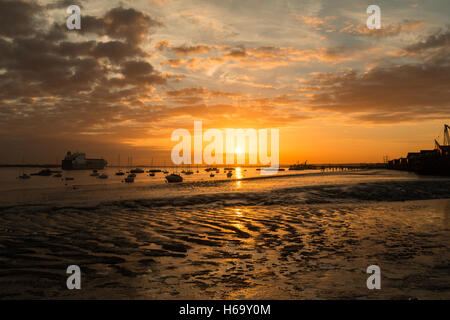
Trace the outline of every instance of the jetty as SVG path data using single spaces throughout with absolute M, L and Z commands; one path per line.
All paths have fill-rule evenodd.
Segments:
M 386 163 L 360 163 L 338 164 L 308 164 L 306 160 L 304 163 L 299 163 L 289 166 L 289 170 L 299 171 L 300 170 L 311 170 L 334 171 L 342 171 L 355 170 L 378 169 L 386 169 Z

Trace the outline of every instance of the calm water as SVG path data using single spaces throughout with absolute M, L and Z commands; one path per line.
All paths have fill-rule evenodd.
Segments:
M 223 172 L 212 179 L 205 171 L 186 177 L 182 184 L 166 184 L 162 172 L 151 178 L 147 174 L 138 174 L 134 184 L 121 183 L 121 177 L 114 176 L 115 169 L 106 169 L 110 179 L 99 180 L 86 171 L 63 173 L 76 179 L 68 182 L 57 178 L 33 176 L 30 180 L 15 179 L 22 171 L 12 168 L 0 170 L 0 298 L 43 298 L 238 299 L 337 299 L 357 298 L 366 299 L 450 298 L 450 178 L 420 177 L 410 173 L 380 170 L 324 173 L 316 171 L 286 172 L 270 177 L 261 177 L 255 169 L 240 169 L 228 180 Z M 65 286 L 67 265 L 78 264 L 82 271 L 82 290 L 67 290 Z M 366 267 L 372 264 L 380 265 L 382 275 L 382 290 L 370 291 L 366 288 Z

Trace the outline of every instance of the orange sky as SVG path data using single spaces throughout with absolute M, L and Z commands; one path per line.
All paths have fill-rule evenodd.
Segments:
M 150 163 L 151 159 L 170 163 L 171 133 L 179 127 L 192 131 L 194 121 L 202 120 L 205 128 L 278 128 L 280 132 L 280 162 L 286 164 L 307 160 L 315 163 L 344 162 L 380 162 L 385 155 L 394 158 L 416 150 L 433 148 L 433 139 L 442 133 L 443 123 L 450 123 L 450 32 L 448 24 L 449 1 L 399 1 L 380 4 L 382 27 L 379 31 L 366 28 L 366 4 L 360 1 L 289 1 L 285 0 L 211 1 L 160 0 L 156 1 L 105 1 L 73 1 L 82 8 L 81 30 L 67 30 L 65 2 L 41 1 L 0 1 L 0 149 L 9 151 L 0 153 L 0 163 L 45 162 L 59 161 L 67 150 L 86 152 L 91 157 L 104 157 L 115 165 L 119 154 L 123 165 L 131 155 L 134 163 Z

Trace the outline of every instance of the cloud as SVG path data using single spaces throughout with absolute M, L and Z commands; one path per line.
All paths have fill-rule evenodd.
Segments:
M 438 64 L 432 61 L 420 64 L 394 65 L 374 68 L 364 73 L 353 71 L 341 74 L 327 73 L 317 73 L 307 84 L 316 88 L 308 102 L 313 110 L 325 110 L 347 114 L 356 119 L 372 122 L 401 122 L 406 120 L 440 119 L 450 114 L 450 90 L 448 84 L 450 80 L 450 64 Z
M 126 9 L 121 7 L 110 9 L 103 17 L 83 16 L 83 25 L 81 29 L 81 33 L 94 33 L 101 36 L 105 35 L 113 39 L 125 39 L 130 44 L 137 44 L 141 42 L 151 29 L 162 26 L 162 23 L 152 18 L 147 14 L 131 8 Z
M 297 16 L 298 19 L 315 30 L 318 31 L 322 30 L 325 27 L 331 27 L 331 23 L 337 19 L 337 17 L 335 16 L 315 17 L 309 16 Z
M 352 35 L 367 36 L 378 37 L 376 38 L 396 36 L 403 32 L 408 32 L 413 31 L 420 28 L 425 25 L 425 21 L 414 21 L 406 20 L 401 23 L 391 24 L 386 26 L 382 26 L 381 29 L 370 29 L 364 24 L 357 24 L 359 25 L 350 24 L 339 31 L 345 33 Z
M 85 131 L 118 139 L 124 123 L 132 124 L 158 119 L 145 108 L 157 103 L 158 99 L 153 93 L 154 86 L 165 84 L 166 77 L 156 70 L 151 63 L 145 60 L 150 55 L 141 49 L 141 41 L 159 24 L 147 14 L 133 9 L 113 8 L 100 17 L 84 16 L 83 25 L 87 30 L 79 33 L 68 31 L 63 22 L 50 25 L 43 11 L 33 3 L 0 1 L 0 24 L 7 20 L 5 14 L 20 20 L 13 31 L 2 27 L 0 41 L 0 133 L 18 138 L 35 136 L 44 139 L 56 134 L 67 139 L 76 139 Z M 90 40 L 83 36 L 88 33 L 105 36 L 102 41 Z M 131 135 L 136 133 L 145 134 L 146 129 L 131 129 L 127 133 Z M 40 29 L 34 27 L 36 21 L 44 22 Z
M 183 45 L 181 46 L 173 47 L 170 49 L 178 55 L 188 55 L 192 54 L 205 53 L 210 51 L 212 47 L 204 45 L 200 45 L 192 46 Z
M 450 28 L 444 31 L 442 30 L 430 35 L 424 40 L 406 47 L 405 50 L 410 53 L 419 53 L 429 49 L 450 48 Z
M 8 37 L 17 37 L 28 36 L 31 30 L 37 26 L 37 21 L 35 14 L 42 13 L 43 8 L 36 3 L 17 0 L 13 0 L 9 1 L 5 0 L 0 0 L 0 11 L 1 15 L 0 24 L 0 35 Z

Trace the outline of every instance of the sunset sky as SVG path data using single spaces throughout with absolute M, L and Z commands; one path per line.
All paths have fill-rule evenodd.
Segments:
M 286 164 L 307 160 L 314 163 L 345 162 L 382 162 L 384 154 L 394 158 L 416 150 L 434 148 L 433 139 L 442 134 L 443 124 L 450 122 L 450 1 L 391 0 L 387 1 L 253 0 L 188 1 L 168 0 L 116 1 L 8 1 L 0 0 L 0 163 L 44 163 L 60 161 L 68 150 L 84 151 L 91 157 L 103 157 L 115 166 L 119 153 L 124 164 L 129 155 L 135 163 L 170 161 L 170 151 L 175 144 L 169 139 L 173 130 L 184 127 L 192 132 L 194 120 L 202 120 L 204 128 L 280 128 L 280 162 Z M 66 8 L 72 4 L 81 6 L 81 30 L 68 30 L 66 26 Z M 366 26 L 368 4 L 378 4 L 381 9 L 381 30 L 369 30 Z

